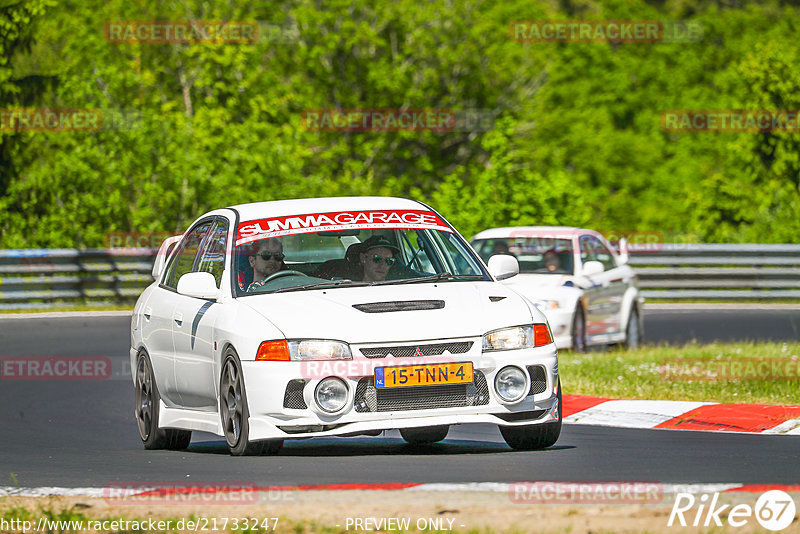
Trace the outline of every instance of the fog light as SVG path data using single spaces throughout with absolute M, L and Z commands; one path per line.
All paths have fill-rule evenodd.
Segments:
M 520 368 L 509 366 L 500 370 L 495 377 L 495 390 L 502 400 L 509 402 L 513 402 L 522 398 L 526 392 L 526 375 Z
M 324 378 L 317 386 L 315 390 L 315 399 L 318 406 L 324 411 L 330 413 L 334 413 L 339 411 L 346 405 L 348 394 L 348 389 L 345 383 L 341 380 L 337 378 Z

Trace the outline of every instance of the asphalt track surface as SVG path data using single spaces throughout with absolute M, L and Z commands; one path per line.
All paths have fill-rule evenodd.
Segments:
M 276 485 L 398 482 L 505 482 L 525 480 L 597 481 L 658 481 L 666 483 L 759 483 L 796 484 L 800 479 L 800 437 L 616 428 L 593 426 L 565 425 L 557 445 L 545 451 L 515 452 L 505 445 L 496 427 L 485 425 L 453 427 L 445 442 L 421 448 L 407 447 L 396 432 L 379 437 L 334 438 L 288 441 L 278 456 L 239 458 L 230 457 L 220 437 L 197 433 L 187 452 L 145 451 L 141 446 L 133 416 L 133 388 L 129 377 L 121 376 L 101 381 L 30 381 L 0 380 L 0 486 L 36 487 L 41 486 L 94 487 L 131 482 L 174 484 L 192 482 L 237 482 L 267 486 Z M 25 356 L 105 356 L 111 358 L 115 371 L 123 375 L 129 336 L 127 317 L 91 317 L 87 318 L 0 319 L 0 357 Z M 696 338 L 700 341 L 746 339 L 797 340 L 800 310 L 697 311 L 693 312 L 656 311 L 645 314 L 649 341 L 674 343 Z

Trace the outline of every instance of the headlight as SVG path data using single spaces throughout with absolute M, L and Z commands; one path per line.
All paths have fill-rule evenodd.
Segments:
M 483 336 L 482 345 L 483 352 L 515 350 L 542 346 L 552 343 L 552 336 L 547 325 L 543 324 L 535 324 L 501 329 L 490 332 Z
M 559 302 L 556 300 L 538 300 L 534 304 L 540 311 L 545 312 L 543 311 L 558 309 L 559 307 Z
M 533 347 L 533 332 L 532 326 L 519 326 L 497 330 L 488 333 L 484 335 L 482 344 L 484 352 L 493 351 L 513 350 Z
M 526 375 L 519 367 L 509 366 L 500 370 L 495 377 L 495 390 L 502 400 L 509 402 L 514 402 L 522 398 L 527 391 L 526 384 Z
M 297 341 L 288 341 L 288 347 L 292 362 L 293 361 L 322 360 L 348 360 L 352 359 L 352 354 L 349 345 L 345 343 L 337 341 L 321 340 L 301 340 Z
M 329 413 L 334 413 L 339 411 L 346 405 L 348 394 L 348 390 L 346 385 L 341 379 L 329 377 L 319 382 L 315 390 L 315 400 L 320 409 Z
M 349 345 L 343 342 L 326 340 L 297 340 L 291 341 L 279 340 L 261 342 L 256 357 L 256 361 L 298 361 L 321 360 L 349 360 L 353 358 Z

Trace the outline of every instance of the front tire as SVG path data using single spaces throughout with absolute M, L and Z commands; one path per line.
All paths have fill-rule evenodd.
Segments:
M 228 348 L 226 352 L 220 380 L 220 412 L 223 430 L 231 455 L 240 456 L 271 454 L 277 453 L 283 445 L 283 440 L 249 441 L 249 413 L 243 376 L 239 359 L 236 353 L 232 348 Z
M 626 336 L 623 345 L 624 348 L 630 350 L 634 350 L 639 348 L 642 342 L 642 337 L 641 326 L 637 309 L 634 307 L 631 311 L 626 328 Z
M 581 353 L 586 352 L 587 348 L 586 341 L 586 332 L 585 315 L 582 307 L 578 304 L 573 318 L 571 336 L 572 334 L 572 345 L 571 349 L 575 352 Z
M 552 446 L 559 439 L 562 423 L 562 397 L 560 379 L 559 377 L 557 392 L 558 406 L 558 421 L 533 425 L 509 427 L 500 426 L 500 430 L 503 437 L 507 444 L 511 447 L 518 450 L 539 450 Z
M 135 414 L 140 435 L 145 449 L 150 450 L 166 449 L 171 450 L 182 450 L 187 448 L 191 440 L 191 431 L 175 429 L 163 429 L 158 426 L 160 406 L 160 397 L 149 357 L 143 350 L 138 356 L 137 361 L 135 387 Z
M 449 432 L 449 425 L 441 425 L 439 426 L 435 426 L 416 428 L 408 428 L 400 429 L 400 433 L 403 439 L 410 444 L 414 445 L 431 444 L 444 440 Z

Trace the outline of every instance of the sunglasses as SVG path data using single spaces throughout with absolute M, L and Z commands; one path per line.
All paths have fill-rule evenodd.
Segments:
M 276 253 L 262 252 L 258 254 L 263 260 L 268 261 L 272 258 L 273 258 L 277 261 L 283 261 L 285 257 L 286 256 L 282 253 Z
M 371 257 L 372 261 L 376 264 L 380 265 L 381 263 L 385 263 L 389 268 L 397 262 L 396 259 L 389 257 L 390 258 L 385 258 L 381 256 L 376 254 Z

